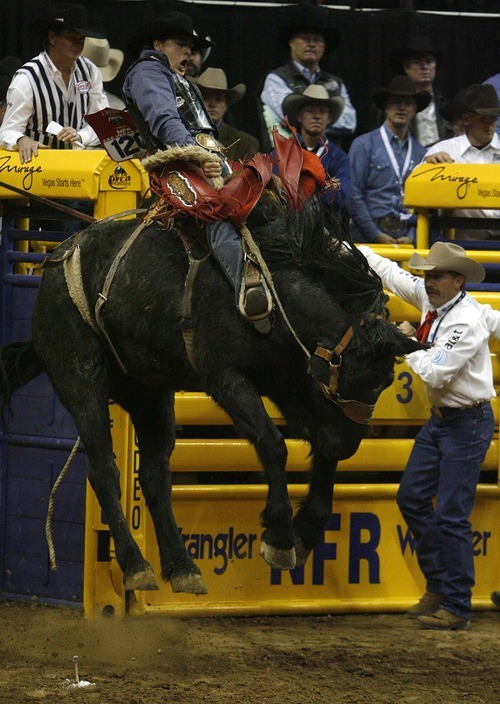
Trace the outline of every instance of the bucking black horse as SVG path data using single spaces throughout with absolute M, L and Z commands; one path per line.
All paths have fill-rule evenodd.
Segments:
M 111 398 L 129 413 L 136 432 L 140 458 L 139 479 L 156 531 L 163 576 L 176 592 L 207 593 L 199 569 L 186 551 L 172 512 L 169 459 L 175 444 L 174 391 L 205 390 L 230 416 L 238 434 L 248 439 L 256 449 L 269 489 L 262 519 L 261 555 L 272 566 L 286 570 L 304 562 L 321 537 L 324 526 L 331 514 L 336 463 L 353 455 L 363 437 L 372 408 L 381 392 L 392 382 L 396 360 L 423 346 L 403 336 L 389 320 L 381 282 L 355 247 L 331 236 L 315 203 L 305 204 L 300 213 L 290 213 L 265 191 L 247 224 L 266 261 L 279 302 L 275 301 L 271 333 L 262 336 L 236 309 L 233 290 L 212 256 L 202 260 L 193 284 L 190 317 L 186 320 L 184 298 L 188 260 L 184 245 L 174 229 L 166 230 L 152 221 L 119 260 L 115 258 L 137 224 L 133 221 L 98 223 L 85 230 L 77 247 L 81 263 L 81 280 L 91 319 L 87 322 L 70 295 L 62 263 L 47 263 L 32 318 L 32 342 L 7 344 L 0 353 L 4 402 L 15 390 L 44 371 L 73 418 L 86 452 L 86 473 L 109 523 L 126 590 L 159 588 L 150 565 L 145 561 L 129 530 L 120 502 L 119 473 L 113 454 L 108 404 Z M 311 443 L 311 467 L 309 491 L 294 516 L 287 492 L 285 439 L 265 410 L 261 396 L 268 396 L 280 409 L 293 436 Z M 107 340 L 95 326 L 94 305 L 102 296 L 103 284 L 114 260 L 116 269 L 103 312 Z M 56 248 L 52 258 L 59 259 L 75 244 L 71 238 Z M 192 335 L 192 361 L 188 358 L 183 334 L 188 327 Z

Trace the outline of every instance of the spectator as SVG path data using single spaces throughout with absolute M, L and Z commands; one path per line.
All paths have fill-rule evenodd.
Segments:
M 208 41 L 194 34 L 190 18 L 181 12 L 170 12 L 159 17 L 144 26 L 132 41 L 132 48 L 140 52 L 140 58 L 128 69 L 123 86 L 123 93 L 127 106 L 141 131 L 145 143 L 152 152 L 171 146 L 206 145 L 211 158 L 199 164 L 206 179 L 219 178 L 223 169 L 228 174 L 228 165 L 221 152 L 217 150 L 216 129 L 207 112 L 198 88 L 184 78 L 192 49 L 204 49 Z M 241 239 L 237 230 L 229 220 L 215 220 L 207 223 L 206 228 L 207 237 L 211 250 L 234 289 L 236 304 L 241 313 L 253 322 L 258 332 L 269 333 L 271 326 L 268 317 L 272 304 L 258 271 L 251 285 L 247 283 Z
M 321 200 L 338 219 L 342 214 L 349 191 L 350 178 L 349 173 L 349 164 L 347 154 L 339 147 L 329 140 L 326 132 L 328 127 L 338 120 L 344 107 L 343 97 L 337 96 L 330 98 L 324 86 L 318 85 L 310 85 L 301 93 L 294 93 L 287 96 L 283 103 L 283 113 L 292 126 L 296 128 L 299 141 L 304 149 L 314 153 L 320 158 L 327 175 L 340 182 L 340 188 L 329 190 L 321 196 Z
M 453 136 L 459 136 L 465 134 L 465 126 L 463 116 L 465 109 L 463 102 L 463 100 L 467 89 L 463 88 L 457 92 L 452 101 L 443 104 L 440 110 L 442 117 L 449 123 Z
M 422 311 L 422 323 L 416 332 L 407 320 L 399 326 L 402 332 L 432 343 L 431 349 L 408 354 L 406 361 L 411 370 L 422 379 L 432 410 L 431 416 L 417 435 L 397 495 L 398 505 L 416 541 L 416 553 L 419 565 L 426 579 L 426 590 L 419 602 L 407 612 L 424 627 L 439 630 L 460 630 L 469 628 L 471 616 L 471 591 L 474 584 L 474 567 L 472 533 L 469 518 L 471 514 L 482 461 L 493 437 L 494 421 L 490 400 L 495 394 L 488 341 L 489 331 L 483 316 L 483 309 L 464 289 L 465 282 L 481 282 L 486 274 L 482 265 L 470 258 L 462 247 L 448 242 L 435 242 L 425 258 L 416 252 L 409 260 L 409 267 L 424 271 L 424 279 L 412 275 L 393 262 L 377 255 L 368 247 L 360 247 L 370 265 L 379 275 L 385 288 Z
M 424 146 L 429 146 L 440 140 L 449 136 L 449 127 L 442 115 L 441 109 L 446 100 L 434 86 L 436 72 L 442 60 L 442 52 L 434 48 L 429 38 L 425 36 L 411 38 L 408 45 L 393 52 L 391 62 L 393 70 L 396 74 L 405 74 L 417 85 L 417 92 L 431 93 L 431 99 L 428 106 L 417 114 L 410 124 L 410 133 Z
M 87 59 L 93 63 L 99 68 L 102 78 L 104 84 L 114 80 L 120 71 L 124 58 L 124 52 L 118 49 L 111 48 L 107 39 L 103 39 L 92 37 L 86 37 L 84 47 L 81 56 Z M 126 106 L 121 98 L 106 91 L 105 92 L 110 108 L 122 109 Z
M 94 131 L 85 121 L 85 114 L 99 111 L 108 105 L 99 70 L 88 60 L 80 57 L 86 36 L 99 37 L 98 33 L 88 27 L 85 7 L 69 4 L 59 7 L 55 6 L 47 11 L 45 19 L 37 24 L 43 39 L 43 51 L 19 69 L 12 81 L 7 96 L 7 108 L 0 133 L 0 147 L 12 150 L 18 149 L 21 163 L 25 163 L 37 156 L 39 148 L 64 148 L 97 146 L 99 142 Z M 51 121 L 62 124 L 62 129 L 55 135 L 47 134 L 46 129 Z
M 22 65 L 22 61 L 16 57 L 6 57 L 0 61 L 0 127 L 2 124 L 7 105 L 6 96 L 13 76 L 17 69 Z
M 491 164 L 500 164 L 500 137 L 495 131 L 496 120 L 500 113 L 500 107 L 498 97 L 494 88 L 490 84 L 482 85 L 475 84 L 466 89 L 463 99 L 463 120 L 465 127 L 465 134 L 442 141 L 430 147 L 425 154 L 423 162 L 436 164 L 447 163 Z M 500 230 L 489 229 L 456 228 L 456 234 L 466 239 L 500 239 Z M 453 217 L 486 218 L 500 219 L 500 210 L 484 209 L 457 209 L 450 212 Z
M 223 119 L 228 108 L 240 100 L 246 92 L 246 86 L 241 83 L 232 88 L 228 88 L 226 75 L 221 68 L 208 68 L 194 81 L 200 90 L 207 111 L 218 130 L 218 139 L 226 149 L 224 154 L 228 159 L 235 160 L 251 159 L 259 150 L 259 144 L 256 138 L 247 133 L 227 124 Z
M 290 49 L 290 59 L 287 64 L 272 71 L 264 78 L 263 88 L 260 94 L 259 111 L 265 127 L 262 142 L 266 149 L 270 142 L 270 135 L 273 127 L 277 126 L 282 134 L 289 137 L 290 133 L 283 124 L 283 100 L 291 93 L 301 93 L 311 84 L 318 84 L 324 86 L 330 97 L 341 96 L 345 103 L 344 111 L 329 131 L 329 136 L 351 134 L 356 130 L 357 117 L 346 87 L 342 79 L 320 68 L 320 63 L 324 55 L 332 50 L 339 41 L 339 35 L 333 24 L 327 9 L 314 5 L 301 4 L 289 10 L 289 18 L 280 35 L 281 42 Z
M 195 78 L 199 76 L 202 66 L 206 61 L 211 51 L 212 41 L 210 36 L 206 36 L 204 40 L 210 44 L 202 49 L 192 51 L 188 66 L 184 75 L 190 78 Z M 193 34 L 197 35 L 196 30 Z
M 500 73 L 496 73 L 485 80 L 482 84 L 488 84 L 493 86 L 497 94 L 500 103 Z M 497 66 L 500 59 L 500 30 L 499 30 L 496 37 L 496 42 L 497 48 L 496 52 L 497 58 Z M 500 117 L 498 117 L 496 125 L 496 131 L 499 136 L 500 134 Z
M 412 118 L 429 104 L 431 94 L 417 91 L 414 83 L 408 76 L 396 76 L 387 88 L 376 88 L 372 94 L 372 100 L 377 107 L 385 112 L 385 120 L 383 126 L 354 139 L 349 152 L 349 160 L 351 180 L 348 207 L 351 218 L 351 231 L 353 239 L 358 242 L 411 244 L 415 241 L 415 217 L 403 207 L 404 184 L 410 172 L 421 160 L 426 150 L 409 134 L 409 125 Z

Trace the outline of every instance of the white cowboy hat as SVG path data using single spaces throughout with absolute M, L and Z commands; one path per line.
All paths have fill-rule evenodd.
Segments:
M 331 124 L 337 121 L 344 109 L 345 103 L 344 99 L 340 96 L 330 97 L 325 87 L 319 84 L 311 84 L 301 93 L 291 93 L 283 100 L 283 113 L 294 127 L 299 127 L 297 116 L 300 110 L 307 105 L 326 105 L 331 113 Z
M 205 70 L 200 76 L 192 80 L 200 89 L 202 93 L 205 91 L 212 91 L 223 92 L 226 97 L 227 105 L 229 106 L 235 103 L 243 97 L 246 91 L 246 86 L 242 83 L 238 84 L 232 88 L 228 88 L 227 78 L 225 73 L 222 69 L 210 67 Z
M 480 282 L 484 280 L 486 271 L 483 266 L 474 260 L 469 258 L 465 249 L 458 245 L 448 242 L 437 241 L 433 244 L 429 250 L 427 258 L 415 252 L 409 259 L 408 264 L 411 268 L 426 271 L 440 270 L 443 271 L 452 271 L 463 275 L 466 281 L 473 282 Z
M 107 39 L 100 39 L 92 37 L 86 37 L 83 51 L 81 55 L 95 64 L 101 71 L 103 82 L 108 82 L 113 80 L 117 75 L 123 63 L 124 57 L 124 52 L 118 49 L 111 49 Z

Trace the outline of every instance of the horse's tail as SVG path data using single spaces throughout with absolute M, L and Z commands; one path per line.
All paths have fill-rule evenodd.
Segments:
M 8 404 L 13 393 L 20 388 L 36 377 L 44 371 L 42 364 L 36 354 L 34 346 L 32 341 L 10 343 L 0 349 L 0 392 L 1 406 L 2 410 Z

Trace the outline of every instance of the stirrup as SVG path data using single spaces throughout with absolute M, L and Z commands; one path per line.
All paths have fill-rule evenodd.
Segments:
M 241 283 L 240 292 L 238 300 L 238 309 L 242 316 L 252 322 L 263 320 L 269 317 L 272 310 L 273 304 L 272 297 L 268 285 L 253 262 L 246 260 L 244 266 L 244 275 Z

